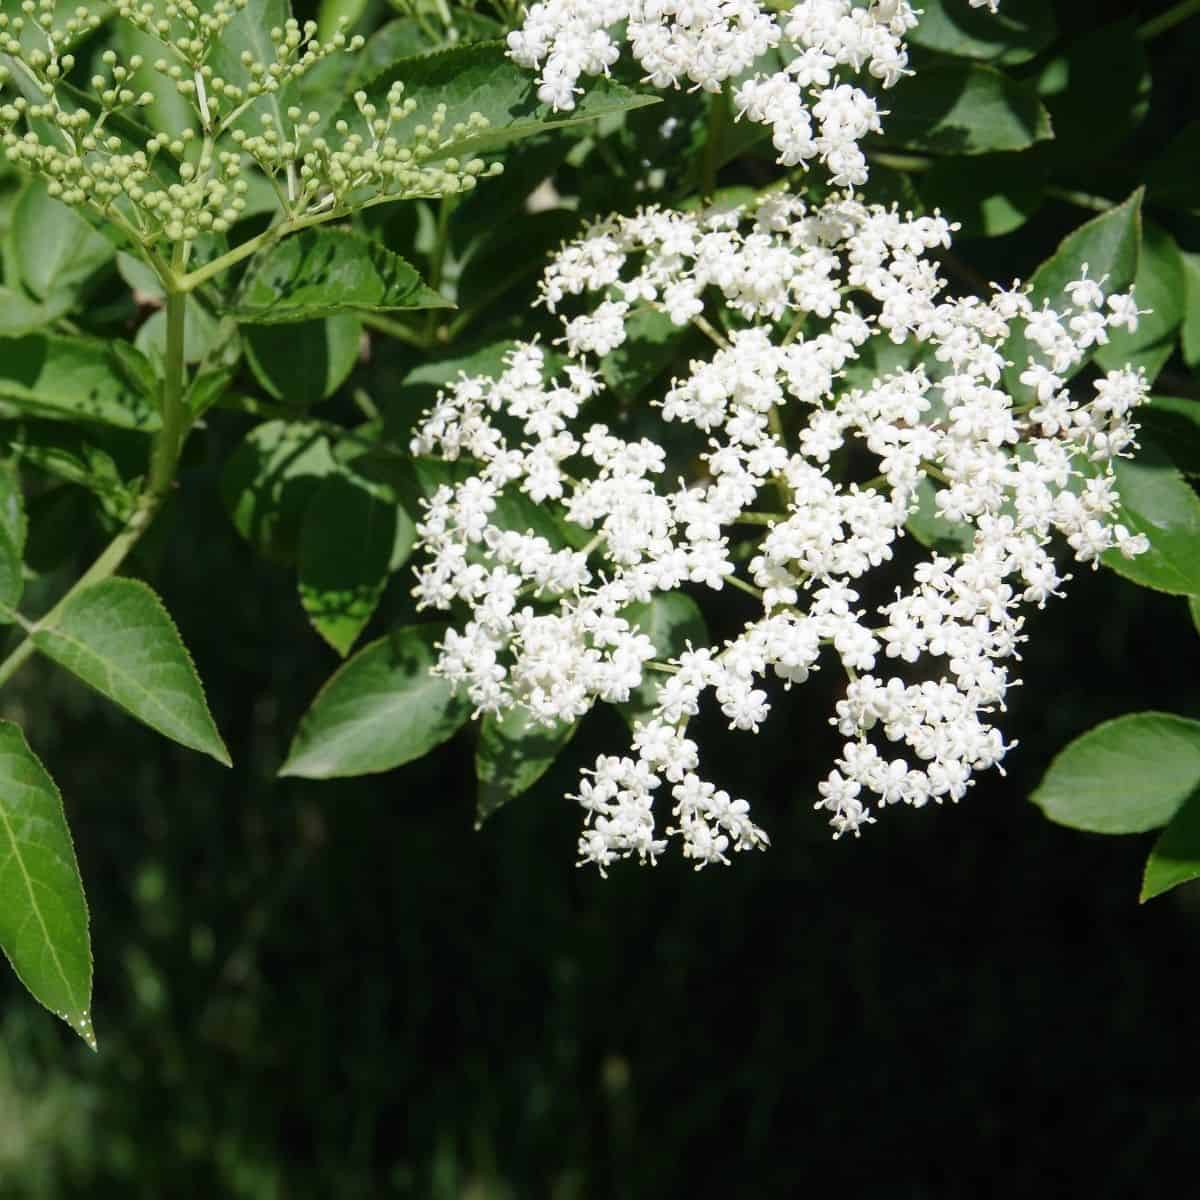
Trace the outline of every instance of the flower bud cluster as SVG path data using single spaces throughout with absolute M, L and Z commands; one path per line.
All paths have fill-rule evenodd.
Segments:
M 539 345 L 518 346 L 499 378 L 464 377 L 440 395 L 413 437 L 413 453 L 478 464 L 461 482 L 437 489 L 418 529 L 427 556 L 416 577 L 421 606 L 466 605 L 470 616 L 447 633 L 436 669 L 485 713 L 522 706 L 536 722 L 576 721 L 598 701 L 622 703 L 648 678 L 660 681 L 654 715 L 637 728 L 629 754 L 600 758 L 577 792 L 586 816 L 579 857 L 603 868 L 625 855 L 653 861 L 674 835 L 698 867 L 767 841 L 745 806 L 700 776 L 698 747 L 684 733 L 708 692 L 733 728 L 754 731 L 769 715 L 774 690 L 802 683 L 823 664 L 841 668 L 849 684 L 832 720 L 846 740 L 818 799 L 837 835 L 857 831 L 883 806 L 959 800 L 978 771 L 999 765 L 1007 748 L 992 718 L 1003 706 L 1027 608 L 1060 593 L 1066 579 L 1052 543 L 1087 564 L 1112 547 L 1133 556 L 1146 546 L 1120 524 L 1111 461 L 1134 446 L 1133 411 L 1147 392 L 1140 372 L 1111 370 L 1088 388 L 1067 382 L 1094 346 L 1139 318 L 1129 293 L 1110 294 L 1085 270 L 1056 304 L 1036 306 L 1017 286 L 985 298 L 950 296 L 931 253 L 949 244 L 952 227 L 941 216 L 914 217 L 838 195 L 816 208 L 785 194 L 748 209 L 700 214 L 651 209 L 601 222 L 560 252 L 543 275 L 542 302 L 562 318 L 566 366 L 551 380 Z M 714 345 L 657 399 L 663 421 L 691 426 L 707 443 L 690 480 L 655 441 L 629 438 L 582 415 L 604 390 L 597 362 L 627 340 L 630 317 L 646 307 L 706 331 Z M 723 647 L 692 647 L 661 663 L 628 608 L 682 587 L 719 590 L 729 583 L 756 596 L 757 612 Z M 959 559 L 909 546 L 907 574 L 882 602 L 876 577 L 909 537 L 906 524 L 931 487 L 939 514 L 967 528 L 969 549 Z M 578 550 L 508 526 L 503 498 L 518 490 L 539 504 L 553 502 L 590 543 Z M 909 364 L 854 387 L 843 376 L 886 342 L 907 349 Z M 830 468 L 837 451 L 861 464 L 861 482 L 838 482 Z M 654 794 L 669 784 L 673 819 L 664 831 L 655 819 Z M 1010 367 L 1013 346 L 1029 350 Z
M 265 31 L 273 47 L 269 61 L 258 62 L 248 50 L 240 55 L 237 80 L 217 74 L 208 58 L 248 0 L 219 0 L 203 8 L 189 0 L 120 0 L 118 15 L 163 42 L 170 55 L 148 64 L 137 54 L 124 61 L 110 49 L 99 60 L 105 72 L 91 78 L 93 96 L 79 106 L 63 100 L 61 82 L 76 64 L 66 48 L 101 18 L 82 7 L 60 27 L 54 23 L 54 0 L 24 0 L 21 16 L 0 15 L 0 51 L 10 56 L 20 80 L 0 71 L 0 90 L 11 84 L 18 94 L 0 103 L 0 141 L 10 162 L 46 180 L 50 194 L 70 205 L 92 205 L 146 247 L 227 232 L 248 207 L 248 168 L 265 174 L 289 218 L 336 213 L 393 199 L 437 196 L 471 189 L 482 175 L 500 170 L 475 157 L 464 163 L 444 153 L 450 145 L 487 127 L 479 113 L 448 128 L 445 106 L 437 107 L 428 121 L 398 135 L 395 126 L 416 111 L 396 82 L 380 109 L 359 91 L 351 119 L 338 119 L 322 134 L 328 116 L 287 103 L 293 84 L 330 53 L 360 50 L 364 39 L 339 32 L 319 43 L 316 23 L 291 20 Z M 154 103 L 152 92 L 134 89 L 133 78 L 147 67 L 171 82 L 194 108 L 197 122 L 172 133 L 155 133 L 117 118 Z

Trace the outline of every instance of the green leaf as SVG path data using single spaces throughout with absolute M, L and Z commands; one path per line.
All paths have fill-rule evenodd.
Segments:
M 974 549 L 974 527 L 968 524 L 950 521 L 941 516 L 936 506 L 937 487 L 929 477 L 923 476 L 916 489 L 917 507 L 909 516 L 905 524 L 908 530 L 918 542 L 939 554 L 960 557 Z
M 1194 596 L 1189 596 L 1188 601 L 1189 611 L 1192 621 L 1197 633 L 1200 634 L 1200 597 Z
M 112 346 L 99 339 L 38 334 L 31 334 L 18 338 L 0 338 L 0 415 L 25 413 L 57 419 L 97 422 L 150 432 L 160 426 L 159 414 L 141 390 L 131 385 Z
M 23 554 L 26 532 L 26 522 L 19 474 L 9 463 L 0 463 L 0 624 L 11 623 L 10 610 L 15 610 L 19 604 L 23 590 Z
M 930 169 L 913 176 L 913 182 L 927 211 L 940 208 L 962 226 L 957 238 L 1002 236 L 1022 226 L 1043 204 L 1046 169 L 1036 158 L 1018 153 L 975 156 L 967 170 L 958 158 L 938 159 Z
M 653 309 L 634 311 L 626 323 L 626 342 L 603 357 L 600 364 L 601 374 L 607 386 L 624 400 L 634 400 L 676 361 L 695 333 L 691 326 L 678 327 L 663 313 Z
M 306 230 L 285 239 L 254 256 L 244 278 L 232 314 L 238 322 L 257 323 L 301 322 L 337 313 L 454 307 L 449 302 L 425 285 L 411 264 L 381 246 L 349 232 L 329 230 Z
M 480 828 L 487 819 L 511 800 L 531 787 L 542 777 L 575 733 L 577 722 L 558 722 L 552 726 L 544 726 L 533 721 L 525 708 L 515 706 L 501 715 L 487 714 L 481 723 L 475 758 L 477 784 L 476 829 Z
M 1136 26 L 1131 19 L 1102 26 L 1091 33 L 1064 39 L 1062 51 L 1043 65 L 1036 81 L 1036 90 L 1049 111 L 1055 134 L 1055 144 L 1044 151 L 1052 171 L 1069 185 L 1077 179 L 1080 168 L 1093 164 L 1108 169 L 1116 152 L 1143 120 L 1149 107 L 1151 76 L 1143 42 L 1136 35 Z
M 1036 310 L 1046 301 L 1060 311 L 1067 299 L 1064 290 L 1066 284 L 1080 278 L 1084 263 L 1088 265 L 1090 279 L 1108 277 L 1104 288 L 1110 293 L 1125 290 L 1133 284 L 1137 272 L 1141 231 L 1141 206 L 1144 190 L 1139 188 L 1122 204 L 1084 224 L 1063 239 L 1053 255 L 1037 268 L 1030 281 L 1030 300 Z M 1014 364 L 1005 371 L 1006 389 L 1018 400 L 1031 398 L 1032 394 L 1018 379 L 1031 357 L 1041 361 L 1036 347 L 1020 332 L 1014 332 L 1005 345 L 1004 356 Z
M 1200 363 L 1200 254 L 1186 253 L 1181 255 L 1184 275 L 1185 301 L 1185 313 L 1181 338 L 1183 359 L 1189 367 L 1196 368 Z
M 184 319 L 184 360 L 188 365 L 203 362 L 222 336 L 221 322 L 192 297 L 186 305 Z M 135 348 L 149 361 L 157 365 L 160 373 L 165 373 L 167 323 L 165 309 L 160 309 L 149 316 L 140 327 L 133 343 Z
M 910 149 L 956 155 L 976 155 L 1024 149 L 1053 135 L 1048 114 L 1031 88 L 1015 81 L 994 68 L 980 63 L 948 63 L 931 66 L 902 80 L 888 95 L 887 141 Z
M 349 375 L 358 360 L 363 325 L 354 315 L 343 314 L 289 325 L 255 325 L 247 327 L 244 332 L 247 359 L 257 380 L 272 397 L 294 408 L 306 408 L 332 395 Z
M 244 88 L 251 78 L 248 68 L 242 63 L 242 56 L 248 54 L 252 62 L 270 64 L 276 62 L 276 47 L 269 37 L 272 28 L 281 28 L 292 14 L 289 0 L 249 0 L 243 9 L 237 12 L 215 41 L 207 61 L 214 74 Z M 234 122 L 232 128 L 243 129 L 252 134 L 262 134 L 261 116 L 265 114 L 272 118 L 275 129 L 283 131 L 292 128 L 286 118 L 286 111 L 295 101 L 295 83 L 287 83 L 276 91 L 259 96 Z
M 130 515 L 137 489 L 125 481 L 145 470 L 145 439 L 136 433 L 97 426 L 74 426 L 60 422 L 31 420 L 19 423 L 1 435 L 21 461 L 59 479 L 80 484 L 96 495 L 105 511 L 122 523 Z
M 448 739 L 468 720 L 471 705 L 465 696 L 453 696 L 448 682 L 429 673 L 437 655 L 435 645 L 445 633 L 444 624 L 403 627 L 363 648 L 327 681 L 301 722 L 280 775 L 318 779 L 379 773 L 414 760 Z
M 461 136 L 453 136 L 429 161 L 451 157 L 463 159 L 489 152 L 512 141 L 554 128 L 587 122 L 659 102 L 657 96 L 641 95 L 610 78 L 589 79 L 586 93 L 578 98 L 574 110 L 557 112 L 537 99 L 537 80 L 535 74 L 517 66 L 508 57 L 502 41 L 467 44 L 394 63 L 362 85 L 373 101 L 381 102 L 392 82 L 399 80 L 405 84 L 404 100 L 417 102 L 412 115 L 393 125 L 392 133 L 402 145 L 417 125 L 431 126 L 437 106 L 445 105 L 444 130 L 449 133 L 462 124 Z M 466 125 L 473 112 L 489 120 L 490 128 L 474 133 Z M 350 104 L 340 114 L 355 127 L 357 109 Z
M 1145 902 L 1183 883 L 1200 877 L 1200 789 L 1187 798 L 1155 843 L 1146 863 L 1140 901 Z
M 202 686 L 176 627 L 156 594 L 141 581 L 119 576 L 91 584 L 68 597 L 49 625 L 39 626 L 31 635 L 36 648 L 150 727 L 185 746 L 207 754 L 228 767 L 231 761 L 206 705 Z
M 1031 799 L 1050 820 L 1076 829 L 1107 834 L 1139 833 L 1167 824 L 1200 783 L 1200 722 L 1164 713 L 1144 712 L 1126 715 L 1101 724 L 1072 741 L 1055 757 Z
M 1200 500 L 1191 486 L 1180 474 L 1167 454 L 1143 436 L 1143 445 L 1134 460 L 1118 459 L 1114 465 L 1117 490 L 1121 500 L 1117 520 L 1132 532 L 1146 534 L 1151 544 L 1148 551 L 1131 559 L 1124 558 L 1116 549 L 1102 555 L 1102 561 L 1115 572 L 1145 587 L 1171 594 L 1200 595 Z
M 970 8 L 961 0 L 922 0 L 920 21 L 907 37 L 911 45 L 953 56 L 1013 65 L 1028 61 L 1053 41 L 1057 31 L 1052 7 L 1043 0 L 1005 0 L 998 13 Z
M 410 548 L 415 531 L 406 513 L 382 499 L 362 481 L 348 474 L 335 474 L 326 479 L 313 496 L 304 519 L 298 547 L 299 590 L 301 602 L 316 631 L 344 658 L 375 610 L 388 580 L 401 519 L 406 523 Z
M 1143 430 L 1160 449 L 1166 452 L 1176 467 L 1185 475 L 1200 476 L 1200 399 L 1165 396 L 1152 396 L 1147 404 L 1137 410 L 1136 417 Z
M 1184 127 L 1158 156 L 1145 169 L 1145 179 L 1149 196 L 1154 202 L 1170 207 L 1192 211 L 1200 210 L 1200 182 L 1197 178 L 1196 164 L 1200 157 L 1200 120 L 1193 120 Z
M 19 293 L 7 287 L 0 286 L 0 338 L 18 337 L 41 328 L 56 319 L 59 314 L 43 305 L 35 303 Z
M 45 301 L 55 295 L 73 298 L 86 281 L 115 257 L 115 248 L 72 208 L 49 196 L 42 181 L 32 181 L 23 191 L 14 210 L 12 232 L 18 269 L 28 292 Z
M 689 643 L 694 649 L 706 646 L 709 634 L 701 611 L 690 595 L 677 591 L 658 594 L 649 602 L 630 605 L 619 614 L 636 630 L 648 636 L 654 644 L 658 659 L 670 659 L 686 649 Z M 640 684 L 633 690 L 629 701 L 615 706 L 631 728 L 650 717 L 656 705 L 660 684 L 657 671 L 647 669 Z
M 304 515 L 322 480 L 338 468 L 328 439 L 320 427 L 310 423 L 272 420 L 255 427 L 228 459 L 220 487 L 226 507 L 237 529 L 263 556 L 285 564 L 294 561 Z
M 1174 350 L 1177 332 L 1184 316 L 1186 302 L 1184 271 L 1181 253 L 1174 239 L 1165 229 L 1148 220 L 1144 220 L 1134 288 L 1139 309 L 1151 310 L 1140 317 L 1136 332 L 1131 333 L 1122 328 L 1110 332 L 1108 344 L 1096 349 L 1095 360 L 1104 370 L 1117 370 L 1128 364 L 1145 369 L 1151 383 Z
M 87 909 L 75 854 L 60 795 L 51 777 L 29 747 L 19 726 L 0 720 L 0 945 L 20 980 L 41 1004 L 67 1022 L 93 1050 L 97 1047 L 90 1015 L 92 968 Z

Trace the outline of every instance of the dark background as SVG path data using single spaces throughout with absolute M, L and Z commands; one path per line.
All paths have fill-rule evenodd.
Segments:
M 572 1197 L 795 1196 L 815 1186 L 885 1189 L 890 1196 L 1148 1195 L 1178 1169 L 1194 1179 L 1199 1111 L 1193 964 L 1200 927 L 1200 891 L 1193 885 L 1139 908 L 1136 896 L 1149 839 L 1087 836 L 1050 825 L 1026 799 L 1055 751 L 1098 721 L 1145 707 L 1200 717 L 1197 640 L 1184 603 L 1081 568 L 1066 600 L 1030 616 L 1024 659 L 1004 729 L 1021 744 L 956 807 L 887 812 L 861 839 L 833 842 L 811 803 L 831 758 L 832 672 L 782 698 L 760 736 L 729 734 L 711 720 L 701 730 L 716 780 L 748 799 L 773 848 L 697 874 L 672 856 L 651 870 L 623 864 L 606 881 L 573 867 L 579 813 L 563 796 L 588 758 L 624 744 L 619 720 L 597 712 L 547 779 L 475 833 L 469 732 L 420 763 L 379 778 L 324 784 L 274 780 L 292 729 L 335 661 L 299 613 L 292 573 L 257 560 L 223 515 L 217 492 L 221 464 L 246 425 L 215 423 L 181 480 L 173 535 L 143 560 L 190 646 L 237 768 L 228 772 L 130 722 L 50 666 L 34 661 L 5 692 L 4 715 L 18 719 L 62 788 L 92 911 L 98 1056 L 30 1001 L 10 974 L 0 975 L 0 1197 Z M 1119 158 L 1080 170 L 1077 187 L 1120 198 L 1183 120 L 1197 116 L 1193 24 L 1155 43 L 1152 113 Z M 1010 238 L 959 244 L 959 255 L 989 275 L 1025 273 L 1087 214 L 1054 201 Z M 1056 5 L 1067 37 L 1123 16 L 1129 6 Z M 1193 217 L 1161 215 L 1187 249 L 1200 250 Z M 719 637 L 746 616 L 735 594 L 710 622 Z M 1173 361 L 1163 389 L 1195 395 L 1194 381 Z M 378 626 L 407 605 L 398 580 Z

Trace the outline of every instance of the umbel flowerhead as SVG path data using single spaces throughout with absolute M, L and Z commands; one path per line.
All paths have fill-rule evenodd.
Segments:
M 57 24 L 54 0 L 24 0 L 20 16 L 0 15 L 0 116 L 0 134 L 8 161 L 45 180 L 50 194 L 68 204 L 93 209 L 146 251 L 227 231 L 248 212 L 276 209 L 287 222 L 315 221 L 392 200 L 436 196 L 468 190 L 491 168 L 477 157 L 464 162 L 445 154 L 446 146 L 487 126 L 479 114 L 448 128 L 445 107 L 436 107 L 422 124 L 410 121 L 417 105 L 404 97 L 403 82 L 393 83 L 379 104 L 359 90 L 344 111 L 322 111 L 302 103 L 301 84 L 313 69 L 335 54 L 358 52 L 364 41 L 339 32 L 322 42 L 315 23 L 291 19 L 265 29 L 253 0 L 218 0 L 202 8 L 186 0 L 117 0 L 116 19 L 130 26 L 155 55 L 104 50 L 97 74 L 80 81 L 73 46 L 101 26 L 101 15 L 83 6 Z M 172 93 L 184 99 L 184 108 L 166 102 Z
M 769 715 L 773 691 L 801 684 L 822 667 L 846 676 L 832 722 L 846 740 L 817 798 L 837 834 L 856 833 L 883 807 L 959 800 L 978 771 L 999 765 L 1007 748 L 996 725 L 1023 637 L 1024 612 L 1063 590 L 1062 552 L 1088 564 L 1109 548 L 1134 556 L 1147 544 L 1120 524 L 1112 461 L 1134 446 L 1133 412 L 1148 390 L 1139 371 L 1111 370 L 1086 390 L 1069 381 L 1092 347 L 1139 318 L 1129 293 L 1110 294 L 1085 270 L 1054 304 L 1036 307 L 1020 288 L 952 299 L 931 252 L 949 244 L 952 227 L 942 216 L 915 217 L 839 195 L 817 206 L 783 194 L 746 209 L 687 214 L 654 208 L 601 221 L 556 256 L 542 279 L 542 303 L 562 317 L 566 363 L 552 376 L 543 346 L 518 346 L 499 378 L 463 378 L 440 395 L 413 439 L 413 452 L 477 465 L 431 495 L 419 533 L 428 555 L 415 588 L 420 605 L 469 612 L 446 633 L 437 670 L 486 714 L 518 709 L 545 726 L 578 720 L 598 702 L 625 704 L 652 679 L 654 700 L 625 755 L 600 757 L 576 795 L 585 815 L 579 858 L 604 868 L 622 856 L 654 861 L 674 835 L 698 867 L 766 842 L 744 804 L 699 775 L 700 747 L 685 732 L 708 694 L 734 728 L 754 732 Z M 664 423 L 687 427 L 707 447 L 691 461 L 670 459 L 667 438 L 634 438 L 585 414 L 603 402 L 602 359 L 624 345 L 647 312 L 679 328 L 694 325 L 711 343 L 656 399 Z M 693 595 L 730 586 L 753 595 L 758 613 L 722 645 L 689 645 L 663 657 L 631 614 L 686 589 Z M 580 538 L 560 546 L 511 524 L 512 498 L 521 494 L 539 505 L 555 504 Z M 959 555 L 924 551 L 912 542 L 908 520 L 925 503 L 961 531 Z M 894 370 L 874 376 L 863 366 L 883 345 L 899 349 Z M 842 479 L 834 455 L 862 463 L 861 483 Z M 662 830 L 654 793 L 667 785 L 672 823 Z M 1009 368 L 1012 345 L 1028 347 Z

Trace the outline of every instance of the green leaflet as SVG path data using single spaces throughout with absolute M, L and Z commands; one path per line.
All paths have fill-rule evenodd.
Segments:
M 1048 114 L 1032 89 L 985 64 L 946 62 L 929 67 L 901 81 L 887 96 L 887 107 L 892 110 L 884 128 L 887 142 L 910 149 L 954 155 L 974 155 L 1020 150 L 1053 136 Z
M 452 157 L 462 160 L 489 152 L 515 140 L 532 136 L 552 128 L 578 124 L 659 102 L 659 97 L 639 94 L 609 78 L 590 79 L 586 94 L 578 98 L 574 110 L 557 112 L 538 100 L 536 74 L 517 66 L 507 56 L 503 42 L 495 41 L 468 44 L 394 63 L 361 85 L 373 101 L 380 101 L 394 80 L 405 83 L 404 99 L 417 101 L 413 114 L 393 126 L 392 133 L 402 144 L 416 125 L 430 125 L 436 108 L 445 104 L 444 130 L 449 133 L 461 123 L 462 135 L 451 138 L 434 159 Z M 483 132 L 470 132 L 465 124 L 476 111 L 491 123 Z M 340 115 L 353 124 L 358 110 L 350 103 Z
M 487 714 L 481 723 L 475 758 L 477 784 L 476 829 L 508 802 L 534 785 L 550 767 L 559 753 L 575 734 L 577 722 L 560 722 L 548 727 L 533 722 L 525 709 L 516 706 L 501 715 Z
M 49 196 L 42 181 L 34 180 L 25 187 L 13 212 L 12 238 L 21 279 L 29 292 L 53 308 L 69 307 L 84 282 L 115 257 L 114 246 L 72 208 Z
M 39 1002 L 67 1022 L 94 1051 L 97 1045 L 90 1015 L 92 972 L 87 909 L 72 841 L 57 787 L 27 743 L 19 726 L 0 720 L 0 946 L 22 982 Z
M 403 627 L 361 649 L 326 682 L 301 722 L 279 775 L 318 779 L 379 773 L 417 759 L 452 736 L 470 717 L 470 703 L 463 695 L 453 696 L 449 684 L 429 672 L 436 658 L 435 646 L 445 634 L 444 624 Z
M 1053 8 L 1042 0 L 1006 0 L 998 13 L 971 8 L 957 0 L 922 0 L 920 21 L 906 39 L 912 45 L 954 56 L 1011 65 L 1027 62 L 1052 42 L 1057 32 Z
M 206 754 L 227 766 L 231 760 L 209 713 L 199 678 L 179 634 L 157 595 L 143 582 L 118 576 L 87 586 L 70 596 L 48 626 L 36 628 L 31 636 L 37 649 L 67 669 L 142 722 L 175 741 Z
M 936 486 L 928 476 L 923 476 L 917 487 L 917 508 L 907 517 L 906 528 L 918 542 L 939 554 L 960 557 L 974 549 L 974 527 L 968 524 L 952 522 L 941 516 L 936 507 Z
M 319 426 L 311 423 L 273 420 L 254 427 L 230 457 L 223 473 L 221 489 L 226 508 L 239 532 L 265 557 L 287 564 L 294 560 L 304 514 L 322 479 L 337 470 L 329 439 Z
M 1107 275 L 1105 290 L 1109 294 L 1125 290 L 1133 284 L 1138 268 L 1143 190 L 1139 188 L 1124 203 L 1089 221 L 1064 238 L 1053 255 L 1037 268 L 1030 281 L 1030 300 L 1035 308 L 1041 308 L 1044 301 L 1060 311 L 1068 299 L 1063 290 L 1066 284 L 1080 278 L 1084 263 L 1088 265 L 1090 278 L 1097 280 Z M 1023 332 L 1014 331 L 1004 346 L 1005 357 L 1014 365 L 1005 370 L 1006 389 L 1019 401 L 1029 398 L 1030 394 L 1019 378 L 1031 356 L 1041 362 L 1037 348 L 1025 338 Z M 1083 362 L 1075 370 L 1082 369 Z
M 688 647 L 689 642 L 694 649 L 705 646 L 708 641 L 708 632 L 702 613 L 695 601 L 685 593 L 676 591 L 657 595 L 650 601 L 629 606 L 620 614 L 637 630 L 650 638 L 660 659 L 670 659 Z M 628 702 L 615 706 L 631 728 L 650 717 L 656 705 L 660 681 L 666 678 L 647 668 L 640 684 L 634 689 Z
M 1067 745 L 1055 758 L 1031 798 L 1052 821 L 1081 830 L 1111 834 L 1138 833 L 1167 824 L 1200 783 L 1200 722 L 1164 713 L 1146 712 L 1123 716 L 1096 726 Z
M 255 323 L 298 322 L 345 312 L 452 307 L 451 303 L 426 286 L 415 269 L 400 256 L 353 233 L 330 230 L 304 230 L 265 249 L 250 261 L 231 315 L 240 322 Z
M 344 658 L 373 614 L 386 585 L 396 557 L 406 558 L 415 538 L 415 527 L 405 511 L 354 475 L 339 473 L 328 477 L 315 492 L 305 515 L 298 546 L 298 583 L 301 602 L 316 631 Z
M 0 465 L 0 624 L 11 623 L 10 610 L 15 610 L 19 604 L 23 589 L 22 561 L 27 527 L 19 474 L 12 465 L 4 463 Z
M 1096 363 L 1105 370 L 1118 370 L 1127 364 L 1145 369 L 1151 384 L 1174 350 L 1178 330 L 1186 310 L 1184 266 L 1181 252 L 1173 237 L 1159 225 L 1145 219 L 1143 224 L 1134 289 L 1139 309 L 1143 310 L 1135 333 L 1123 328 L 1110 331 L 1108 344 L 1098 348 L 1094 356 Z
M 1155 843 L 1146 863 L 1140 899 L 1144 902 L 1182 883 L 1200 877 L 1200 787 L 1185 801 Z
M 1117 490 L 1121 501 L 1118 520 L 1134 533 L 1145 533 L 1150 541 L 1150 550 L 1131 559 L 1127 559 L 1114 549 L 1103 554 L 1103 563 L 1119 574 L 1143 586 L 1172 594 L 1200 595 L 1200 501 L 1191 485 L 1180 474 L 1167 454 L 1143 435 L 1143 444 L 1135 459 L 1118 459 L 1114 464 Z
M 18 338 L 0 338 L 0 413 L 21 413 L 63 420 L 96 422 L 149 432 L 160 426 L 159 413 L 141 389 L 133 385 L 113 344 L 99 339 L 34 333 Z M 124 355 L 140 357 L 132 347 L 124 346 Z
M 349 375 L 358 360 L 363 326 L 358 318 L 347 313 L 288 325 L 250 325 L 243 330 L 246 358 L 257 380 L 269 395 L 292 408 L 304 409 L 331 396 Z

